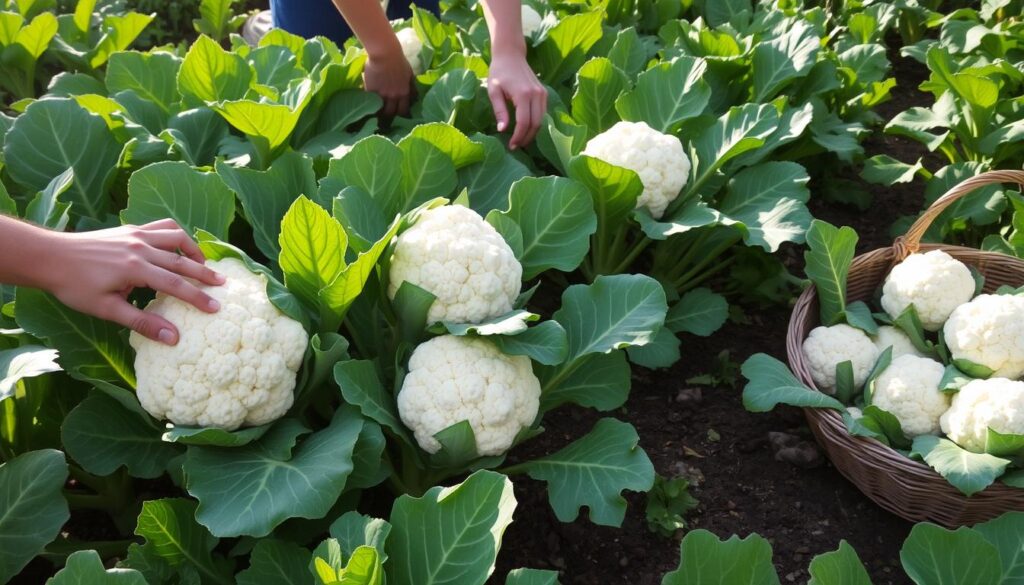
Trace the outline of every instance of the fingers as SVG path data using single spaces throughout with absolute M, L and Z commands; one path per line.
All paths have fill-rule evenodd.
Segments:
M 499 84 L 492 80 L 488 85 L 487 90 L 494 112 L 497 123 L 497 128 L 498 132 L 503 132 L 507 129 L 509 122 L 509 112 L 507 107 L 505 95 Z
M 151 246 L 158 249 L 168 251 L 181 250 L 182 253 L 190 259 L 201 264 L 206 260 L 200 248 L 184 230 L 179 229 L 169 229 L 147 230 L 142 235 L 142 239 Z
M 410 95 L 406 95 L 399 98 L 397 102 L 396 114 L 402 116 L 408 116 L 410 108 L 411 97 Z
M 526 144 L 532 143 L 538 133 L 546 112 L 546 107 L 547 95 L 545 90 L 541 89 L 539 93 L 535 93 L 531 102 L 531 113 L 530 126 L 525 143 Z
M 192 305 L 201 310 L 210 313 L 216 312 L 220 307 L 219 303 L 196 286 L 187 281 L 183 276 L 157 266 L 151 266 L 143 276 L 144 281 L 141 285 L 174 297 Z
M 382 106 L 381 114 L 384 118 L 389 119 L 393 118 L 396 114 L 398 109 L 399 99 L 392 97 L 386 97 L 382 95 L 383 103 L 383 108 Z
M 119 324 L 132 330 L 152 340 L 171 345 L 176 345 L 179 338 L 178 332 L 174 325 L 165 319 L 153 313 L 143 311 L 126 301 L 113 294 L 101 307 L 97 312 L 96 316 Z
M 528 145 L 532 142 L 539 130 L 546 111 L 547 94 L 543 86 L 537 83 L 519 91 L 513 98 L 516 109 L 516 127 L 509 144 L 510 148 L 514 149 Z
M 515 128 L 509 142 L 509 149 L 514 150 L 525 144 L 525 140 L 530 123 L 531 109 L 530 100 L 519 96 L 513 96 L 513 102 L 515 109 Z
M 160 250 L 154 250 L 151 254 L 150 260 L 157 266 L 171 272 L 200 282 L 209 285 L 222 285 L 225 281 L 225 277 L 204 265 L 184 256 L 171 252 Z
M 181 229 L 180 225 L 173 219 L 169 218 L 154 221 L 137 227 L 140 229 L 148 230 Z

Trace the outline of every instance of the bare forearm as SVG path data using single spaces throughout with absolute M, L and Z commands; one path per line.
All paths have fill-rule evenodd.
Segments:
M 335 5 L 344 18 L 355 35 L 366 49 L 368 54 L 372 58 L 378 58 L 383 55 L 401 54 L 401 46 L 396 38 L 381 4 L 374 0 L 333 0 Z
M 522 30 L 521 15 L 521 0 L 484 0 L 482 4 L 491 39 L 492 56 L 496 58 L 509 55 L 525 56 L 526 46 Z
M 0 215 L 0 250 L 7 250 L 11 253 L 0 254 L 0 283 L 39 288 L 48 288 L 46 276 L 47 272 L 51 267 L 48 261 L 48 250 L 53 250 L 60 236 L 56 233 L 10 217 Z

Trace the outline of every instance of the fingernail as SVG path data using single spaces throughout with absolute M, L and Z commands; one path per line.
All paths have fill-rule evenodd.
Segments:
M 158 338 L 160 342 L 170 345 L 173 345 L 175 341 L 175 337 L 173 332 L 170 330 L 165 328 L 159 330 L 158 334 Z
M 216 283 L 220 284 L 224 284 L 226 282 L 226 278 L 223 274 L 217 273 L 215 273 L 214 279 Z
M 220 309 L 221 305 L 216 299 L 210 299 L 209 303 L 208 301 L 208 306 L 211 311 L 217 311 Z

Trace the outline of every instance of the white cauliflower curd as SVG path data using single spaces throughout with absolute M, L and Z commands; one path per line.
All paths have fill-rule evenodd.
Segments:
M 831 326 L 819 326 L 812 330 L 803 344 L 802 349 L 813 379 L 818 389 L 829 394 L 834 394 L 836 390 L 836 365 L 846 361 L 852 361 L 855 387 L 859 388 L 864 384 L 879 355 L 879 351 L 871 340 L 863 331 L 845 324 L 838 324 Z
M 1024 434 L 1024 382 L 1016 381 L 1003 378 L 992 378 L 985 380 L 974 380 L 966 385 L 953 397 L 951 407 L 941 416 L 941 429 L 950 439 L 965 449 L 980 453 L 986 450 L 988 428 L 1002 434 Z
M 419 37 L 414 28 L 408 27 L 400 30 L 395 33 L 401 46 L 404 55 L 410 66 L 416 74 L 423 73 L 422 64 L 420 55 L 423 45 L 422 41 Z
M 397 398 L 399 413 L 404 424 L 413 432 L 420 447 L 430 453 L 436 453 L 442 447 L 433 435 L 459 422 L 468 421 L 474 432 L 478 454 L 482 456 L 500 455 L 509 449 L 520 431 L 532 424 L 538 412 L 541 389 L 539 381 L 532 371 L 531 361 L 526 356 L 511 356 L 501 353 L 495 345 L 483 339 L 448 335 L 435 338 L 418 346 L 410 358 L 408 371 Z
M 967 360 L 994 370 L 993 377 L 1016 379 L 1024 375 L 1024 297 L 1012 295 L 980 295 L 974 299 L 956 308 L 950 316 L 943 329 L 946 344 L 954 360 Z
M 899 420 L 905 435 L 911 438 L 921 435 L 938 433 L 940 429 L 939 420 L 949 406 L 949 397 L 938 388 L 945 370 L 943 365 L 933 360 L 912 355 L 903 355 L 896 358 L 874 382 L 874 392 L 872 396 L 872 404 L 892 414 Z
M 531 6 L 524 3 L 521 7 L 521 20 L 523 33 L 525 37 L 531 37 L 541 28 L 543 20 L 543 16 Z
M 938 331 L 953 311 L 960 305 L 969 301 L 974 295 L 976 283 L 968 267 L 940 249 L 922 254 L 912 254 L 891 270 L 884 283 L 881 305 L 890 317 L 895 318 L 904 312 L 910 305 L 914 305 L 924 329 L 930 331 Z
M 180 336 L 176 346 L 168 346 L 132 332 L 130 342 L 136 353 L 137 394 L 142 407 L 157 419 L 166 419 L 178 425 L 235 429 L 243 425 L 261 425 L 279 418 L 291 407 L 296 379 L 308 342 L 308 335 L 301 324 L 285 315 L 270 302 L 266 290 L 266 276 L 252 273 L 239 259 L 224 259 L 206 264 L 227 279 L 222 286 L 197 285 L 222 305 L 218 313 L 206 313 L 179 299 L 161 294 L 146 307 L 147 311 L 161 316 L 178 326 Z
M 643 186 L 643 194 L 638 198 L 637 207 L 646 207 L 654 218 L 660 219 L 671 202 L 676 199 L 687 182 L 692 167 L 679 138 L 655 130 L 643 122 L 630 122 L 622 121 L 588 141 L 582 154 L 602 160 L 610 164 L 628 169 L 636 172 Z
M 911 355 L 919 357 L 927 357 L 917 350 L 908 336 L 901 329 L 891 326 L 880 326 L 878 332 L 872 339 L 880 354 L 888 348 L 892 346 L 892 358 L 896 358 L 903 355 Z
M 460 323 L 478 323 L 511 311 L 521 289 L 522 268 L 513 251 L 498 232 L 475 212 L 463 206 L 454 205 L 435 208 L 424 212 L 412 227 L 405 231 L 397 238 L 390 270 L 389 296 L 393 299 L 403 282 L 407 281 L 437 296 L 429 311 L 428 319 L 430 323 L 445 321 Z

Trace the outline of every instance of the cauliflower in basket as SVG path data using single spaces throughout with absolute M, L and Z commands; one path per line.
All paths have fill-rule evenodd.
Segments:
M 688 180 L 691 164 L 678 137 L 659 132 L 643 122 L 621 121 L 589 141 L 581 153 L 636 172 L 643 186 L 643 191 L 637 202 L 637 207 L 646 207 L 654 218 L 661 219 L 667 208 L 678 196 Z
M 953 311 L 962 304 L 967 302 L 974 296 L 976 284 L 969 268 L 942 250 L 934 250 L 923 254 L 913 254 L 894 267 L 884 282 L 881 304 L 890 317 L 895 318 L 904 312 L 910 305 L 914 305 L 924 329 L 928 331 L 938 331 Z
M 389 296 L 393 299 L 403 282 L 407 281 L 435 295 L 437 299 L 430 308 L 428 318 L 430 323 L 445 321 L 461 323 L 478 323 L 511 311 L 521 289 L 522 268 L 513 251 L 498 232 L 475 212 L 465 207 L 452 205 L 426 210 L 413 225 L 397 238 L 390 270 Z
M 901 329 L 891 326 L 880 326 L 877 333 L 872 339 L 878 349 L 880 354 L 888 348 L 892 346 L 892 359 L 904 355 L 911 355 L 919 357 L 927 357 L 915 348 L 910 338 Z
M 261 425 L 279 418 L 291 407 L 296 379 L 308 342 L 308 335 L 301 324 L 283 314 L 267 297 L 265 276 L 252 273 L 240 260 L 229 258 L 206 262 L 208 266 L 226 277 L 226 283 L 218 287 L 199 286 L 219 302 L 222 308 L 215 314 L 206 313 L 179 299 L 160 294 L 145 309 L 176 323 L 180 333 L 179 344 L 170 347 L 132 332 L 129 340 L 136 353 L 137 394 L 142 407 L 156 418 L 169 420 L 177 425 L 222 428 L 231 431 L 243 425 Z
M 938 433 L 940 418 L 949 406 L 949 396 L 941 391 L 939 387 L 945 370 L 943 365 L 933 360 L 912 355 L 903 355 L 894 359 L 887 369 L 875 380 L 872 404 L 894 415 L 900 422 L 905 435 L 911 438 L 921 435 Z
M 980 295 L 973 300 L 956 308 L 945 324 L 943 331 L 946 344 L 953 360 L 966 360 L 992 369 L 994 377 L 1015 379 L 1024 375 L 1024 297 L 1013 295 Z
M 1004 434 L 1024 434 L 1024 383 L 1003 378 L 993 378 L 985 380 L 974 380 L 966 385 L 953 397 L 951 407 L 941 416 L 941 429 L 951 440 L 970 451 L 981 453 L 986 450 L 988 429 Z
M 813 379 L 818 389 L 829 394 L 834 394 L 836 390 L 836 365 L 846 361 L 852 361 L 855 386 L 859 388 L 864 384 L 879 355 L 879 351 L 871 340 L 863 331 L 845 324 L 838 324 L 831 326 L 819 326 L 812 330 L 804 342 L 802 349 Z
M 478 454 L 482 456 L 499 455 L 509 450 L 520 431 L 532 424 L 538 413 L 541 388 L 539 380 L 533 373 L 530 359 L 524 356 L 511 356 L 504 354 L 492 343 L 484 339 L 449 335 L 432 339 L 418 346 L 410 358 L 408 371 L 397 398 L 399 413 L 404 424 L 413 432 L 420 447 L 430 453 L 437 453 L 442 445 L 433 437 L 437 433 L 461 421 L 468 421 L 473 430 Z

